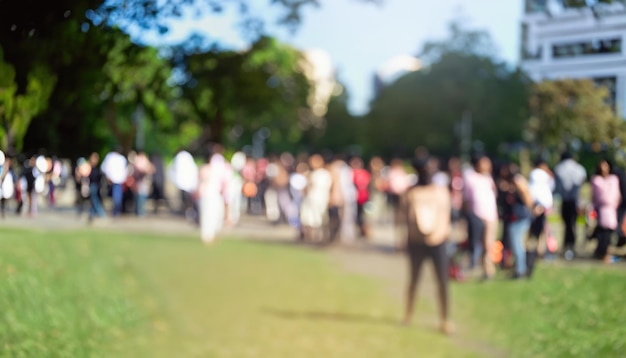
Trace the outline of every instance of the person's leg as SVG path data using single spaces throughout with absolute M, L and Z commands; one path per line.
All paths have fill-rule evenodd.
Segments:
M 414 310 L 416 293 L 422 264 L 425 257 L 425 247 L 422 245 L 407 245 L 407 251 L 409 258 L 409 280 L 406 295 L 406 307 L 404 320 L 404 324 L 410 324 L 412 320 Z
M 527 270 L 526 261 L 526 251 L 524 245 L 524 241 L 528 231 L 530 223 L 530 219 L 525 219 L 509 223 L 509 233 L 511 240 L 512 248 L 515 259 L 515 277 L 521 277 L 525 275 Z
M 360 237 L 365 238 L 367 235 L 364 219 L 364 204 L 361 204 L 357 203 L 356 221 L 357 227 L 358 225 L 359 233 Z
M 564 201 L 562 204 L 562 209 L 561 211 L 564 224 L 564 229 L 565 233 L 564 240 L 564 245 L 565 249 L 574 249 L 576 241 L 575 231 L 576 227 L 577 208 L 575 201 Z
M 0 209 L 2 218 L 6 217 L 5 216 L 6 200 L 5 198 L 1 198 L 0 201 Z
M 33 190 L 30 196 L 30 213 L 32 217 L 36 217 L 38 213 L 37 198 L 37 192 L 34 190 Z
M 598 227 L 597 240 L 598 244 L 594 253 L 594 257 L 598 259 L 604 259 L 607 254 L 611 236 L 612 231 L 602 227 Z
M 142 193 L 137 193 L 136 202 L 136 214 L 141 217 L 145 216 L 145 204 L 147 200 L 147 195 Z
M 448 281 L 448 267 L 449 261 L 447 251 L 447 242 L 434 247 L 429 248 L 433 261 L 437 281 L 439 306 L 440 310 L 441 328 L 444 333 L 451 333 L 452 328 L 449 322 L 449 304 Z
M 121 184 L 113 184 L 112 187 L 113 212 L 113 216 L 116 217 L 120 215 L 122 211 L 123 201 L 123 189 Z
M 482 259 L 483 271 L 486 278 L 492 278 L 495 274 L 495 265 L 492 259 L 491 255 L 495 242 L 497 234 L 498 226 L 498 221 L 489 221 L 491 222 L 484 221 L 483 223 L 484 227 L 482 240 L 482 244 L 483 248 L 481 258 Z
M 483 242 L 482 240 L 484 232 L 484 223 L 477 216 L 472 213 L 468 213 L 468 233 L 470 245 L 470 269 L 474 269 L 479 262 L 483 249 Z
M 529 238 L 535 241 L 531 244 L 534 246 L 529 248 L 526 252 L 526 258 L 527 276 L 530 277 L 533 275 L 534 268 L 538 254 L 538 250 L 540 239 L 545 229 L 546 215 L 542 214 L 532 219 L 530 226 L 529 233 Z
M 618 217 L 618 221 L 617 234 L 618 240 L 616 244 L 617 247 L 623 247 L 626 243 L 626 236 L 622 230 L 622 226 L 624 222 L 624 217 L 626 214 L 626 207 L 622 207 L 620 206 L 617 211 Z
M 339 207 L 335 206 L 331 206 L 328 210 L 329 222 L 329 241 L 334 242 L 337 238 L 340 228 L 340 222 Z

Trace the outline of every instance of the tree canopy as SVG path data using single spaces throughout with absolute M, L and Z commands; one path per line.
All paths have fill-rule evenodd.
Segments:
M 371 146 L 382 150 L 388 155 L 409 155 L 416 146 L 422 145 L 442 154 L 459 155 L 462 149 L 460 127 L 463 116 L 472 115 L 472 139 L 474 144 L 495 153 L 503 142 L 521 141 L 521 131 L 527 118 L 527 92 L 531 81 L 518 69 L 510 69 L 506 64 L 497 62 L 487 55 L 491 46 L 488 35 L 480 32 L 466 31 L 455 25 L 451 27 L 450 37 L 444 41 L 425 44 L 421 54 L 431 55 L 429 65 L 416 72 L 408 73 L 383 89 L 373 102 L 371 112 L 367 117 L 368 136 L 372 141 Z
M 624 121 L 618 117 L 608 104 L 609 92 L 605 87 L 597 86 L 593 81 L 586 79 L 565 79 L 563 80 L 547 80 L 533 85 L 530 100 L 531 117 L 528 124 L 530 139 L 540 147 L 555 148 L 560 148 L 568 146 L 575 140 L 586 143 L 611 144 L 616 138 L 623 142 L 624 128 Z

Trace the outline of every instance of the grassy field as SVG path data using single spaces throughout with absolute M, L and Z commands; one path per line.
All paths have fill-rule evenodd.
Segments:
M 153 356 L 172 357 L 452 357 L 486 356 L 490 353 L 522 357 L 593 356 L 620 356 L 624 350 L 622 332 L 626 322 L 623 306 L 626 278 L 623 268 L 541 267 L 535 280 L 526 282 L 497 281 L 483 284 L 469 282 L 453 286 L 454 316 L 467 328 L 462 337 L 446 338 L 435 332 L 433 324 L 422 321 L 410 329 L 397 324 L 401 311 L 399 299 L 388 292 L 383 281 L 344 272 L 323 252 L 285 245 L 226 240 L 206 248 L 193 238 L 177 238 L 160 235 L 123 235 L 97 231 L 42 231 L 1 229 L 0 241 L 0 355 L 22 357 Z M 432 302 L 420 302 L 418 312 L 432 316 Z

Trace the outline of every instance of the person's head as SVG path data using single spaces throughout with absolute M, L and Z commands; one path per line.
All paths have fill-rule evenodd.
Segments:
M 315 170 L 321 168 L 325 165 L 325 161 L 323 157 L 322 156 L 318 154 L 313 154 L 309 159 L 309 165 L 312 170 Z
M 428 185 L 432 184 L 433 177 L 438 171 L 439 162 L 436 158 L 428 156 L 423 156 L 420 158 L 415 158 L 412 163 L 413 167 L 416 172 L 418 178 L 417 185 L 422 186 Z
M 573 159 L 573 157 L 572 153 L 568 151 L 564 151 L 561 155 L 561 161 L 564 161 L 569 159 Z
M 461 170 L 461 162 L 459 158 L 457 157 L 453 157 L 448 160 L 448 170 L 452 172 L 456 172 Z
M 492 170 L 492 164 L 490 159 L 484 154 L 476 154 L 472 156 L 472 164 L 474 168 L 475 171 L 482 174 L 491 174 Z
M 89 163 L 93 166 L 97 165 L 99 162 L 99 158 L 100 160 L 99 154 L 96 152 L 92 152 L 89 158 Z
M 373 172 L 377 172 L 381 170 L 384 166 L 384 162 L 381 157 L 375 156 L 370 161 L 370 168 Z
M 506 175 L 504 178 L 510 181 L 514 181 L 513 180 L 516 176 L 520 174 L 520 166 L 515 163 L 509 163 L 505 166 L 507 167 L 506 171 Z
M 359 157 L 354 156 L 350 161 L 350 166 L 354 169 L 362 169 L 364 165 L 363 162 L 363 160 Z
M 393 168 L 401 168 L 403 167 L 403 163 L 402 159 L 397 158 L 393 158 L 390 164 L 390 166 Z
M 596 175 L 599 175 L 604 177 L 608 176 L 611 172 L 611 166 L 609 162 L 605 159 L 603 159 L 598 162 L 596 169 Z
M 302 174 L 306 173 L 309 169 L 308 164 L 304 161 L 300 161 L 296 166 L 296 172 L 300 174 Z

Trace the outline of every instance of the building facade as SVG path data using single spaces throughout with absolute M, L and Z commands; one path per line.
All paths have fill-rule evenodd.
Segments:
M 599 4 L 593 7 L 573 8 L 563 5 L 563 1 L 535 0 L 526 0 L 526 6 L 522 24 L 522 38 L 521 61 L 522 68 L 536 81 L 547 79 L 580 78 L 591 78 L 597 83 L 608 87 L 611 94 L 611 104 L 619 115 L 626 118 L 626 49 L 624 45 L 626 40 L 626 6 L 620 3 L 608 4 Z

